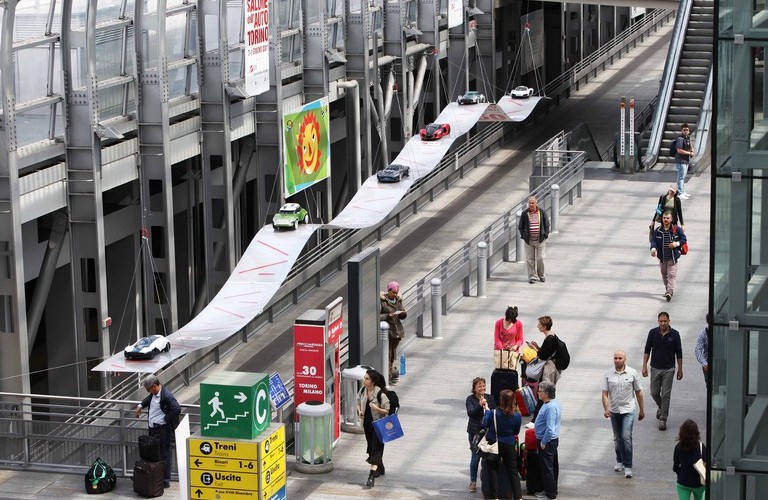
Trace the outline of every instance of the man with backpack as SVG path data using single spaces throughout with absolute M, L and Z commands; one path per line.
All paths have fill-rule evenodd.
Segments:
M 690 130 L 688 124 L 684 123 L 681 128 L 681 135 L 676 138 L 670 151 L 674 155 L 677 173 L 677 184 L 678 196 L 683 199 L 689 199 L 691 195 L 684 191 L 684 182 L 689 166 L 690 160 L 694 153 L 689 136 Z
M 686 236 L 681 227 L 672 224 L 672 213 L 668 211 L 662 215 L 662 224 L 654 230 L 650 245 L 650 255 L 659 259 L 662 278 L 665 289 L 664 297 L 667 302 L 671 301 L 675 289 L 677 270 L 677 263 L 681 255 L 681 250 L 687 242 Z

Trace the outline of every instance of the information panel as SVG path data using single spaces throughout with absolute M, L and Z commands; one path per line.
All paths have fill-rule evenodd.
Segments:
M 285 439 L 285 429 L 283 424 L 273 424 L 255 440 L 221 440 L 203 437 L 196 435 L 187 439 L 187 447 L 189 470 L 189 498 L 205 500 L 251 499 L 258 500 L 276 500 L 285 497 L 286 476 Z
M 294 365 L 295 369 L 294 380 L 294 404 L 296 409 L 301 404 L 311 400 L 324 401 L 325 370 L 324 362 L 325 358 L 325 328 L 323 324 L 313 325 L 296 323 L 294 327 Z

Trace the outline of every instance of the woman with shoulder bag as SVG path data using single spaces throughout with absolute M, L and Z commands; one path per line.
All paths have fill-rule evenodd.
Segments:
M 690 500 L 692 495 L 694 500 L 703 500 L 705 496 L 705 484 L 699 472 L 694 466 L 699 460 L 703 460 L 706 456 L 706 447 L 701 443 L 699 430 L 697 424 L 689 418 L 681 425 L 678 436 L 678 442 L 674 449 L 673 460 L 673 470 L 677 475 L 676 486 L 679 500 Z
M 495 408 L 495 402 L 492 395 L 485 392 L 486 388 L 486 382 L 484 378 L 477 377 L 472 380 L 472 393 L 466 399 L 466 409 L 468 417 L 467 431 L 470 445 L 470 449 L 472 453 L 470 463 L 470 478 L 469 491 L 475 492 L 476 488 L 478 468 L 481 456 L 473 448 L 473 440 L 482 428 L 482 421 L 485 409 L 491 409 Z
M 655 228 L 655 223 L 661 223 L 663 213 L 669 211 L 672 215 L 672 224 L 679 225 L 684 229 L 684 221 L 681 200 L 677 192 L 677 187 L 675 184 L 671 184 L 668 189 L 667 193 L 660 196 L 649 228 L 652 232 Z
M 517 437 L 520 431 L 522 419 L 516 407 L 514 392 L 507 389 L 500 392 L 500 403 L 496 410 L 486 409 L 483 419 L 483 427 L 488 429 L 486 439 L 490 442 L 498 442 L 499 456 L 512 488 L 512 492 L 514 500 L 522 500 L 522 491 L 518 472 L 517 457 Z M 490 498 L 499 498 L 498 483 L 499 461 L 486 461 L 489 468 L 489 484 Z
M 385 474 L 385 469 L 382 461 L 384 448 L 384 444 L 379 439 L 373 426 L 373 422 L 389 415 L 390 400 L 382 390 L 387 386 L 383 375 L 374 369 L 368 369 L 363 380 L 363 387 L 358 394 L 358 409 L 359 415 L 363 416 L 363 428 L 367 443 L 367 449 L 368 457 L 366 461 L 370 464 L 370 472 L 365 486 L 373 487 L 375 483 L 375 478 Z

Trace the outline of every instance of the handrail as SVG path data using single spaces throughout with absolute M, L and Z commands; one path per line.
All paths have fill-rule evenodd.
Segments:
M 669 46 L 665 67 L 662 75 L 658 101 L 651 128 L 651 133 L 646 154 L 641 163 L 646 169 L 650 169 L 657 162 L 665 125 L 676 80 L 677 73 L 685 39 L 684 32 L 687 28 L 693 3 L 693 0 L 680 0 L 677 17 L 673 31 L 672 39 Z
M 712 115 L 713 91 L 712 93 L 713 77 L 713 66 L 710 66 L 708 81 L 702 104 L 698 122 L 693 141 L 694 155 L 690 162 L 697 165 L 705 155 L 706 147 L 710 130 Z

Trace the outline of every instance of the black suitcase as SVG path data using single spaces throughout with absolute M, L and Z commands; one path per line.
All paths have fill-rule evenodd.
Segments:
M 484 498 L 489 499 L 513 499 L 512 490 L 506 470 L 503 463 L 499 459 L 495 459 L 498 466 L 497 479 L 497 485 L 496 496 L 491 497 L 491 473 L 488 460 L 482 458 L 481 463 L 480 477 L 481 483 L 481 490 Z
M 133 488 L 135 493 L 148 498 L 158 497 L 163 495 L 164 489 L 164 462 L 148 462 L 140 460 L 135 463 L 133 479 Z
M 142 435 L 138 437 L 139 453 L 141 459 L 148 462 L 158 462 L 162 461 L 161 446 L 161 440 L 159 436 L 153 435 Z
M 525 455 L 526 475 L 526 489 L 528 494 L 531 495 L 544 490 L 544 487 L 539 460 L 538 453 L 533 451 L 524 451 Z
M 517 370 L 501 370 L 495 369 L 491 376 L 491 394 L 493 397 L 496 404 L 500 404 L 500 400 L 499 396 L 501 391 L 507 389 L 511 390 L 513 393 L 518 389 L 519 383 L 519 378 Z

